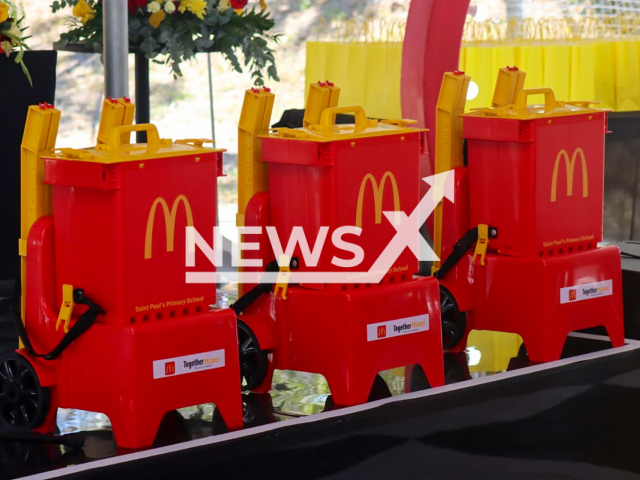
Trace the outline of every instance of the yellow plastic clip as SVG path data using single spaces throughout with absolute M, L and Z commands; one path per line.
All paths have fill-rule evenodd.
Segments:
M 488 225 L 484 224 L 480 224 L 478 227 L 478 238 L 475 251 L 474 250 L 473 260 L 474 264 L 477 256 L 480 255 L 480 262 L 481 266 L 485 266 L 485 259 L 488 246 L 489 242 L 489 238 Z
M 203 147 L 204 142 L 205 143 L 210 143 L 214 145 L 215 145 L 215 140 L 211 139 L 199 138 L 190 138 L 186 139 L 180 139 L 175 141 L 174 143 L 176 144 L 180 144 L 189 145 L 197 147 Z
M 283 300 L 287 299 L 286 295 L 290 274 L 290 258 L 286 255 L 281 255 L 279 259 L 280 268 L 274 293 L 274 295 L 277 299 L 278 290 L 282 291 L 281 296 Z
M 68 333 L 69 329 L 69 325 L 72 315 L 75 304 L 73 298 L 74 286 L 65 283 L 62 287 L 62 294 L 63 298 L 62 303 L 58 317 L 56 325 L 56 331 L 58 331 L 60 325 L 63 320 L 65 322 L 64 327 L 64 332 Z

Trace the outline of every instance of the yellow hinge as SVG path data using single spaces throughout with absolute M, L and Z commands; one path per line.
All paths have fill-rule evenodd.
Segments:
M 475 263 L 476 257 L 480 254 L 480 262 L 481 266 L 485 266 L 485 261 L 486 253 L 488 248 L 489 240 L 489 234 L 488 225 L 484 224 L 480 224 L 478 227 L 478 238 L 475 249 L 473 257 L 473 263 Z
M 60 325 L 64 320 L 64 333 L 68 333 L 69 329 L 69 324 L 73 313 L 73 309 L 75 305 L 73 298 L 73 286 L 65 283 L 62 287 L 62 295 L 63 299 L 58 318 L 56 325 L 56 331 L 58 331 Z
M 279 265 L 285 264 L 284 266 L 280 266 L 275 289 L 274 293 L 274 297 L 277 298 L 278 291 L 281 291 L 281 298 L 286 301 L 287 297 L 286 295 L 290 274 L 290 260 L 289 256 L 285 255 L 281 255 L 279 258 Z

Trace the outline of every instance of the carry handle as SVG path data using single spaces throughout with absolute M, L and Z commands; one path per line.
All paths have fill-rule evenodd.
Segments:
M 336 115 L 339 114 L 344 114 L 353 113 L 355 116 L 355 122 L 356 126 L 367 126 L 367 120 L 363 106 L 345 106 L 343 107 L 330 107 L 323 110 L 320 120 L 320 125 L 323 130 L 330 130 L 335 125 Z
M 548 87 L 543 88 L 527 89 L 522 90 L 517 94 L 516 105 L 519 113 L 525 113 L 527 109 L 528 101 L 528 96 L 533 95 L 544 94 L 545 98 L 545 111 L 550 111 L 554 110 L 556 106 L 556 102 L 555 95 L 553 89 Z
M 152 124 L 136 124 L 134 125 L 124 125 L 115 127 L 112 129 L 109 144 L 114 150 L 119 149 L 122 145 L 122 138 L 123 134 L 142 131 L 147 132 L 147 145 L 158 145 L 160 142 L 159 134 L 156 126 Z

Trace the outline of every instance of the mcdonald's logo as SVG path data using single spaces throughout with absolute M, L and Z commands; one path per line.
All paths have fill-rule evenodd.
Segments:
M 386 326 L 384 325 L 380 326 L 378 326 L 377 331 L 377 336 L 378 338 L 382 338 L 386 337 Z
M 577 298 L 577 293 L 576 289 L 573 289 L 569 291 L 569 301 L 575 301 Z
M 175 362 L 171 361 L 173 362 L 169 362 L 165 363 L 165 375 L 173 375 L 176 373 Z
M 369 173 L 363 179 L 360 186 L 357 203 L 356 216 L 356 227 L 362 228 L 362 213 L 364 201 L 364 194 L 368 183 L 371 183 L 374 195 L 375 217 L 375 223 L 380 224 L 382 220 L 382 203 L 387 179 L 391 182 L 394 204 L 394 209 L 397 213 L 400 209 L 400 199 L 396 180 L 392 172 L 386 171 L 382 177 L 380 184 L 378 184 L 374 176 Z M 396 215 L 397 221 L 399 221 L 399 215 Z
M 174 247 L 175 227 L 177 213 L 179 205 L 182 204 L 185 210 L 187 219 L 187 226 L 194 226 L 192 211 L 188 199 L 183 195 L 179 195 L 175 200 L 170 210 L 166 201 L 161 197 L 156 198 L 151 207 L 147 223 L 145 239 L 144 259 L 150 259 L 152 255 L 152 242 L 153 230 L 157 207 L 161 206 L 165 221 L 166 241 L 166 245 L 167 251 L 173 251 Z
M 561 150 L 558 154 L 555 161 L 552 178 L 551 196 L 550 201 L 555 202 L 557 198 L 557 181 L 560 159 L 564 157 L 567 177 L 567 196 L 572 196 L 573 186 L 573 180 L 576 160 L 578 156 L 580 156 L 582 169 L 582 195 L 584 198 L 588 197 L 588 174 L 586 160 L 583 150 L 580 148 L 576 148 L 570 159 L 566 150 Z

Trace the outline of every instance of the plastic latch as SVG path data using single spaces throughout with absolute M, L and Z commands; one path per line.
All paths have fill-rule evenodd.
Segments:
M 187 139 L 179 139 L 174 142 L 175 144 L 179 144 L 190 145 L 196 147 L 203 147 L 203 144 L 208 143 L 214 144 L 215 146 L 215 140 L 211 139 L 199 138 L 189 138 Z
M 84 160 L 89 158 L 93 155 L 91 153 L 85 150 L 76 149 L 70 148 L 62 148 L 55 150 L 70 159 Z M 100 150 L 97 147 L 96 150 Z
M 377 123 L 384 124 L 393 125 L 401 127 L 406 127 L 404 126 L 416 124 L 419 122 L 417 120 L 407 119 L 382 119 L 384 120 L 379 120 L 379 122 Z
M 489 240 L 489 230 L 488 225 L 484 224 L 480 224 L 478 227 L 478 238 L 475 249 L 473 257 L 473 263 L 475 263 L 476 257 L 480 254 L 480 262 L 481 266 L 485 266 L 485 261 L 486 253 L 488 248 Z
M 286 300 L 287 298 L 286 294 L 291 271 L 290 266 L 290 260 L 289 256 L 285 255 L 280 255 L 279 260 L 279 265 L 283 265 L 285 266 L 280 266 L 275 289 L 274 294 L 275 298 L 277 298 L 278 291 L 281 291 L 281 299 Z
M 60 325 L 64 320 L 64 333 L 68 333 L 69 329 L 69 325 L 72 315 L 75 304 L 74 299 L 74 286 L 65 283 L 62 287 L 62 295 L 63 299 L 58 318 L 56 325 L 56 331 L 58 331 Z
M 309 137 L 309 134 L 305 131 L 293 129 L 285 127 L 275 128 L 270 129 L 274 134 L 280 137 L 285 138 L 305 139 Z M 314 125 L 310 125 L 308 130 L 314 131 L 318 130 L 320 126 Z

